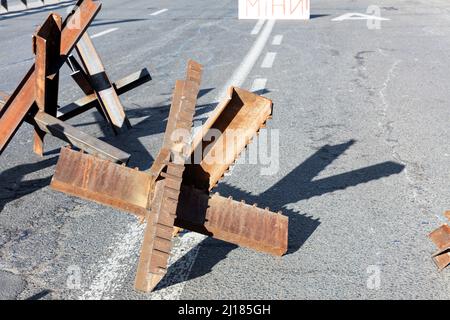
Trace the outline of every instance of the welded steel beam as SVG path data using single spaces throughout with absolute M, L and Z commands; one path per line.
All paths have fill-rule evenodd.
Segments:
M 185 179 L 185 183 L 194 185 L 197 189 L 209 190 L 213 189 L 232 165 L 246 147 L 265 125 L 266 121 L 272 117 L 273 104 L 271 100 L 239 88 L 230 87 L 228 91 L 228 98 L 219 104 L 193 139 L 191 162 L 186 166 Z M 196 155 L 201 155 L 203 159 L 196 159 Z M 204 137 L 211 137 L 205 141 Z
M 61 120 L 65 121 L 77 116 L 93 108 L 99 106 L 97 98 L 95 94 L 92 94 L 79 99 L 78 100 L 58 109 L 57 117 Z
M 199 233 L 224 241 L 247 247 L 261 252 L 265 252 L 277 256 L 281 256 L 286 253 L 288 244 L 288 218 L 280 213 L 271 212 L 268 207 L 265 209 L 259 208 L 255 205 L 251 205 L 215 194 L 211 196 L 203 191 L 187 186 L 182 186 L 175 225 L 181 228 L 193 231 Z
M 126 164 L 130 158 L 130 154 L 127 153 L 85 133 L 57 118 L 43 112 L 39 112 L 33 117 L 26 117 L 25 121 L 32 125 L 38 126 L 39 130 L 43 131 L 47 134 L 50 134 L 72 144 L 79 149 L 84 150 L 93 154 L 94 159 L 101 161 L 105 161 L 106 164 L 114 165 L 118 164 Z M 0 91 L 0 111 L 5 101 L 9 99 L 9 95 Z M 65 150 L 78 154 L 78 152 L 73 151 L 69 148 L 63 148 L 60 156 L 63 157 Z M 124 205 L 123 210 L 130 210 L 129 205 Z M 131 201 L 132 197 L 127 196 L 126 199 L 127 203 Z M 143 213 L 145 210 L 141 208 L 140 214 L 144 215 Z M 76 180 L 76 176 L 69 176 L 74 180 Z M 78 170 L 83 171 L 83 169 L 77 167 Z M 145 177 L 150 177 L 146 173 Z M 85 191 L 89 194 L 89 189 Z M 87 166 L 92 169 L 92 166 Z M 66 175 L 65 178 L 70 177 Z M 68 167 L 73 167 L 72 165 Z
M 67 63 L 72 72 L 71 76 L 74 80 L 79 86 L 84 93 L 86 95 L 90 95 L 94 93 L 94 89 L 93 89 L 88 76 L 76 59 L 73 55 L 70 55 L 67 60 Z
M 69 143 L 74 146 L 91 154 L 100 158 L 117 163 L 127 163 L 130 157 L 128 153 L 116 148 L 105 142 L 89 135 L 74 127 L 44 112 L 38 112 L 34 118 L 35 121 L 41 130 Z
M 8 100 L 0 112 L 0 154 L 2 153 L 35 103 L 35 83 L 36 79 L 35 68 L 34 64 Z M 97 14 L 101 7 L 101 4 L 88 0 L 79 0 L 72 12 L 63 23 L 62 29 L 60 55 L 59 61 L 56 65 L 60 68 L 69 54 Z
M 91 81 L 89 77 L 85 71 L 73 55 L 70 55 L 67 60 L 67 64 L 68 64 L 72 71 L 71 76 L 85 94 L 86 96 L 93 95 L 97 98 L 95 91 L 92 86 Z M 103 109 L 101 103 L 99 102 L 95 104 L 96 109 L 105 120 L 110 121 L 105 114 Z
M 197 98 L 199 92 L 203 66 L 193 61 L 189 61 L 186 80 L 177 80 L 172 101 L 161 154 L 171 156 L 166 158 L 165 165 L 165 171 L 157 174 L 153 169 L 152 176 L 157 182 L 149 187 L 154 191 L 149 193 L 148 206 L 151 210 L 151 217 L 147 223 L 135 280 L 135 289 L 146 292 L 153 290 L 167 272 L 169 258 L 172 247 L 172 238 L 177 211 L 186 159 L 184 154 L 190 142 L 188 138 L 190 137 Z M 174 136 L 178 131 L 184 136 Z M 159 171 L 160 167 L 155 169 Z
M 123 106 L 105 71 L 103 64 L 98 54 L 88 33 L 86 31 L 76 46 L 77 51 L 88 75 L 92 86 L 99 102 L 100 106 L 110 123 L 115 133 L 118 134 L 122 132 L 126 132 L 131 126 L 129 121 L 125 114 Z
M 56 117 L 58 98 L 59 76 L 59 66 L 57 63 L 60 57 L 61 33 L 62 21 L 61 16 L 54 14 L 50 14 L 47 19 L 34 36 L 34 51 L 36 56 L 35 63 L 35 101 L 39 111 L 47 113 Z M 34 142 L 33 149 L 35 153 L 41 156 L 43 155 L 43 147 L 45 131 L 40 130 L 38 126 L 35 126 L 34 133 Z
M 210 195 L 210 191 L 255 135 L 270 117 L 272 112 L 272 102 L 242 89 L 230 88 L 228 99 L 220 104 L 216 112 L 212 114 L 198 134 L 191 141 L 191 131 L 196 102 L 201 80 L 201 65 L 190 61 L 186 80 L 176 82 L 162 149 L 148 172 L 142 172 L 114 164 L 104 160 L 68 149 L 62 150 L 51 185 L 53 189 L 98 202 L 136 214 L 147 221 L 135 283 L 135 289 L 142 291 L 150 291 L 157 285 L 166 273 L 175 227 L 180 227 L 222 240 L 279 256 L 287 252 L 288 218 L 279 213 L 271 212 L 269 208 L 263 209 L 217 195 Z M 198 168 L 192 168 L 184 162 L 199 148 L 202 152 Z M 222 133 L 218 140 L 227 139 L 225 144 L 212 143 L 205 137 L 213 128 Z M 220 157 L 215 163 L 205 159 L 211 149 L 224 153 L 225 161 Z M 244 139 L 235 139 L 237 135 Z
M 91 109 L 95 107 L 100 107 L 98 103 L 97 97 L 95 94 L 91 94 L 63 107 L 59 108 L 58 113 L 58 118 L 64 121 L 70 119 Z M 151 80 L 152 79 L 147 69 L 143 69 L 140 71 L 136 72 L 117 81 L 113 85 L 118 95 L 121 95 Z
M 203 190 L 199 190 L 189 186 L 182 186 L 176 213 L 175 226 L 222 240 L 279 256 L 285 253 L 287 249 L 287 217 L 258 207 L 222 197 L 216 194 L 211 196 Z M 119 166 L 106 160 L 99 159 L 89 154 L 83 154 L 67 148 L 61 150 L 60 156 L 51 185 L 53 189 L 109 206 L 134 214 L 142 219 L 154 216 L 148 209 L 158 196 L 151 196 L 153 201 L 149 202 L 149 194 L 156 194 L 156 190 L 151 190 L 150 186 L 154 177 L 148 173 L 125 167 Z M 84 180 L 80 177 L 91 177 Z

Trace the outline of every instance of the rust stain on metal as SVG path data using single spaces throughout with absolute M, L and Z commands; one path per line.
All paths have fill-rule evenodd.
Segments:
M 35 62 L 21 82 L 10 96 L 3 95 L 4 101 L 0 103 L 0 155 L 24 121 L 34 126 L 34 139 L 33 150 L 39 155 L 43 156 L 44 146 L 44 135 L 50 134 L 102 158 L 117 162 L 127 162 L 130 155 L 99 140 L 62 121 L 69 119 L 94 107 L 108 120 L 112 119 L 113 128 L 122 124 L 129 125 L 121 104 L 118 95 L 130 90 L 152 79 L 146 69 L 120 80 L 118 85 L 112 84 L 107 76 L 100 59 L 86 31 L 90 24 L 101 8 L 101 4 L 90 0 L 78 0 L 72 11 L 64 21 L 58 14 L 51 13 L 34 34 L 32 44 Z M 72 77 L 87 96 L 58 111 L 59 70 L 65 62 L 68 62 L 73 72 Z M 83 70 L 81 66 L 74 57 L 69 55 L 76 45 L 82 61 L 88 71 Z
M 127 131 L 131 126 L 128 119 L 125 114 L 121 101 L 106 73 L 102 62 L 96 50 L 92 41 L 87 32 L 85 32 L 76 46 L 77 51 L 86 70 L 88 76 L 91 81 L 91 85 L 94 90 L 95 94 L 103 112 L 112 126 L 114 132 L 119 133 Z
M 81 153 L 70 150 L 63 150 L 52 184 L 55 189 L 111 206 L 146 218 L 147 222 L 135 283 L 135 289 L 146 292 L 154 289 L 167 272 L 168 259 L 172 246 L 174 227 L 180 227 L 225 241 L 277 256 L 285 255 L 288 245 L 288 218 L 267 208 L 263 209 L 217 195 L 211 195 L 210 191 L 272 115 L 272 102 L 268 99 L 258 96 L 239 88 L 230 88 L 228 99 L 220 104 L 196 136 L 192 137 L 191 131 L 197 96 L 199 92 L 203 66 L 193 61 L 189 61 L 185 80 L 180 80 L 176 82 L 162 148 L 149 171 L 141 172 Z M 205 137 L 213 130 L 220 131 L 219 141 L 205 143 Z M 187 164 L 185 160 L 192 160 L 195 151 L 202 151 L 200 162 L 196 165 Z M 213 153 L 220 153 L 225 161 L 209 162 L 205 159 Z
M 159 174 L 154 186 L 155 190 L 154 195 L 150 194 L 149 204 L 151 217 L 147 222 L 135 282 L 135 288 L 140 291 L 147 292 L 154 289 L 166 273 L 172 244 L 172 238 L 174 231 L 174 224 L 177 212 L 180 190 L 183 178 L 183 173 L 185 169 L 185 151 L 188 146 L 193 120 L 197 98 L 199 92 L 202 70 L 202 66 L 191 60 L 188 64 L 186 80 L 176 82 L 173 98 L 161 153 L 165 158 L 164 162 L 166 166 L 164 171 L 160 171 L 160 164 L 156 163 Z M 179 134 L 187 136 L 174 136 L 178 130 L 183 130 Z
M 34 64 L 1 110 L 0 115 L 0 153 L 2 153 L 13 136 L 18 129 L 33 106 L 35 102 L 35 85 L 36 81 L 35 66 Z M 101 5 L 90 0 L 82 0 L 78 1 L 72 14 L 64 21 L 61 38 L 60 59 L 57 63 L 59 69 L 64 62 L 64 58 L 68 55 L 96 15 L 100 9 Z
M 211 196 L 203 191 L 187 186 L 183 186 L 181 192 L 177 215 L 176 225 L 180 227 L 206 235 L 214 238 L 278 256 L 282 256 L 287 252 L 288 240 L 288 218 L 282 214 L 276 213 L 247 204 L 215 194 Z
M 241 153 L 257 134 L 271 116 L 273 104 L 271 100 L 257 95 L 242 89 L 231 87 L 228 93 L 230 97 L 221 103 L 199 131 L 197 135 L 193 138 L 192 151 L 192 159 L 191 164 L 187 165 L 184 180 L 186 184 L 191 184 L 200 189 L 210 190 L 214 188 L 229 168 L 236 160 Z M 203 155 L 200 163 L 194 160 L 197 154 Z M 208 137 L 214 136 L 214 139 L 204 139 L 205 136 Z
M 51 14 L 33 37 L 33 51 L 36 56 L 35 63 L 11 96 L 0 94 L 0 153 L 5 148 L 22 122 L 27 121 L 35 127 L 35 151 L 42 155 L 44 134 L 51 134 L 91 154 L 63 148 L 51 184 L 53 189 L 133 213 L 147 221 L 135 283 L 136 290 L 152 291 L 166 274 L 175 227 L 183 228 L 232 243 L 277 256 L 286 254 L 288 246 L 288 218 L 278 213 L 214 194 L 210 192 L 272 115 L 272 101 L 242 89 L 230 87 L 228 98 L 221 102 L 196 135 L 192 137 L 192 124 L 204 66 L 192 60 L 188 62 L 186 78 L 176 82 L 162 148 L 149 171 L 144 172 L 116 164 L 128 162 L 128 154 L 73 127 L 63 121 L 95 107 L 120 131 L 129 124 L 118 96 L 152 79 L 145 69 L 112 84 L 86 31 L 102 5 L 90 0 L 80 0 L 64 22 L 58 14 Z M 59 70 L 64 62 L 69 62 L 73 72 L 72 76 L 85 94 L 84 98 L 57 111 Z M 440 250 L 432 257 L 441 270 L 450 263 L 449 225 L 444 225 L 429 236 Z M 76 45 L 83 65 L 68 55 Z
M 63 192 L 86 199 L 127 211 L 141 216 L 145 216 L 151 178 L 148 174 L 123 166 L 99 158 L 88 154 L 72 150 L 69 148 L 63 148 L 61 152 L 51 184 L 51 188 Z
M 142 247 L 135 280 L 135 288 L 140 291 L 147 292 L 153 290 L 166 273 L 172 244 L 173 229 L 178 205 L 178 200 L 182 178 L 182 174 L 184 170 L 184 165 L 169 162 L 166 169 L 166 173 L 163 178 L 156 183 L 154 196 L 150 212 L 151 216 L 147 221 Z

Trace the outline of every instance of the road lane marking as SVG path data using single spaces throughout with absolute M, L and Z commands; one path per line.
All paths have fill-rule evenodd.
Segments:
M 106 30 L 105 30 L 101 32 L 91 35 L 91 39 L 103 36 L 104 35 L 108 34 L 115 31 L 119 29 L 120 28 L 111 28 Z
M 169 10 L 166 8 L 161 10 L 160 10 L 150 14 L 151 16 L 155 16 L 165 12 Z
M 263 29 L 254 43 L 252 47 L 243 60 L 239 66 L 234 72 L 223 88 L 221 92 L 216 96 L 216 101 L 222 101 L 227 95 L 228 88 L 231 86 L 241 87 L 244 82 L 256 63 L 260 56 L 270 36 L 276 21 L 277 20 L 268 20 Z
M 277 54 L 276 52 L 268 52 L 265 57 L 262 63 L 261 68 L 272 68 L 274 62 Z
M 261 30 L 266 20 L 264 19 L 259 19 L 251 32 L 251 35 L 257 35 Z
M 346 20 L 374 20 L 387 21 L 391 19 L 380 17 L 381 16 L 363 14 L 361 13 L 347 13 L 333 19 L 330 21 L 336 21 L 338 22 Z
M 256 78 L 253 83 L 251 88 L 251 92 L 258 92 L 264 90 L 266 87 L 267 79 L 265 78 Z
M 275 36 L 274 36 L 273 40 L 272 45 L 281 45 L 283 39 L 283 35 L 277 35 Z
M 143 237 L 144 229 L 144 225 L 134 221 L 124 235 L 119 235 L 117 239 L 110 248 L 112 253 L 108 258 L 97 263 L 93 270 L 100 270 L 94 279 L 88 290 L 87 290 L 78 298 L 82 300 L 89 300 L 112 299 L 114 298 L 113 294 L 118 290 L 129 271 L 130 263 L 130 257 L 138 252 Z

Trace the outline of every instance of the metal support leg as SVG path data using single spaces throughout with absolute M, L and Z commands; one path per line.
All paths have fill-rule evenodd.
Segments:
M 35 67 L 35 92 L 36 104 L 40 112 L 44 112 L 52 116 L 56 116 L 57 110 L 59 75 L 59 66 L 56 64 L 59 59 L 59 53 L 61 41 L 61 30 L 62 20 L 60 16 L 52 13 L 41 27 L 34 38 L 35 52 L 36 56 Z M 43 154 L 43 146 L 45 131 L 41 130 L 39 126 L 35 125 L 34 136 L 34 152 L 42 157 Z
M 81 60 L 88 74 L 89 78 L 98 100 L 101 106 L 108 118 L 111 124 L 113 129 L 116 134 L 127 131 L 131 126 L 128 119 L 125 114 L 124 109 L 120 100 L 106 73 L 102 62 L 87 32 L 85 32 L 76 47 Z

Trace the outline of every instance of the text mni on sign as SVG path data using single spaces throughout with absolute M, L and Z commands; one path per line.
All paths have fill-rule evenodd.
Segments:
M 306 20 L 310 19 L 310 0 L 239 0 L 239 19 L 277 19 Z

